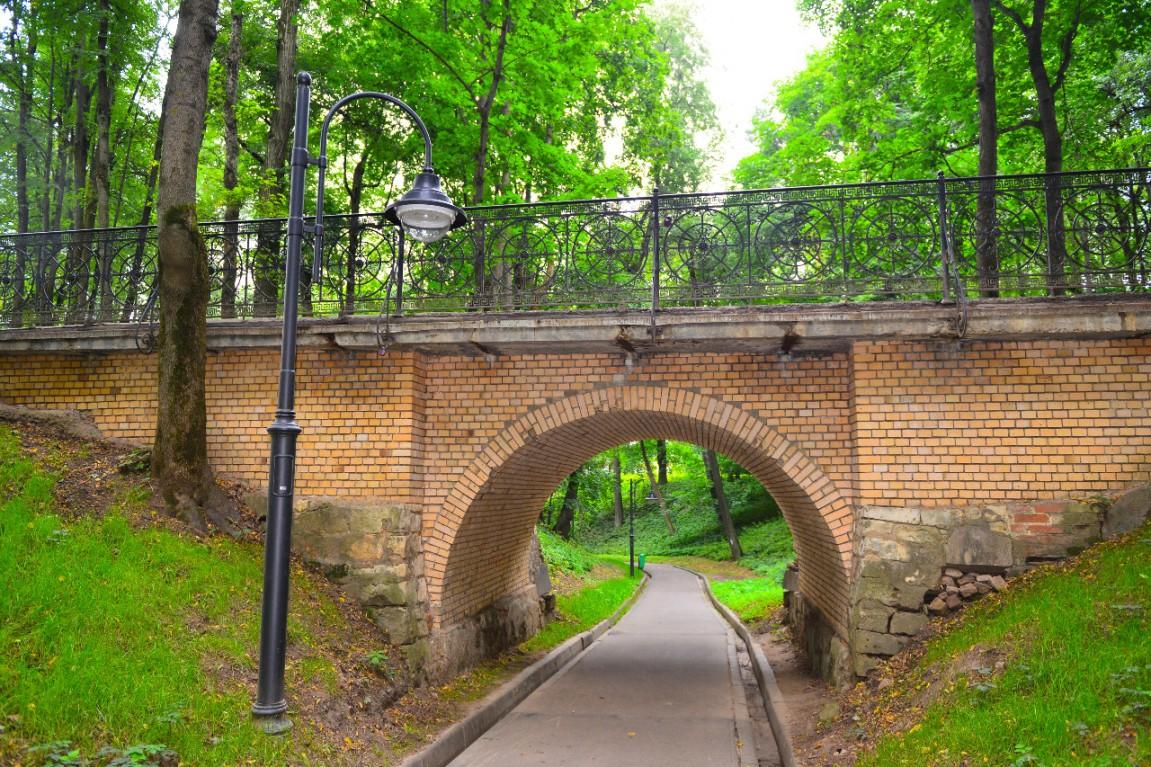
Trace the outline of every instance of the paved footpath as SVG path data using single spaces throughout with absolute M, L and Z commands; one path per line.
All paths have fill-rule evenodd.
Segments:
M 637 602 L 623 619 L 573 662 L 537 690 L 454 761 L 453 767 L 525 767 L 532 764 L 551 767 L 582 767 L 590 765 L 673 767 L 756 765 L 753 745 L 739 739 L 750 739 L 746 703 L 735 662 L 735 638 L 722 618 L 714 611 L 695 575 L 669 566 L 650 565 L 652 579 Z

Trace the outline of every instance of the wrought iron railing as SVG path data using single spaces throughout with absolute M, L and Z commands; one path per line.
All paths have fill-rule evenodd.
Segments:
M 654 309 L 689 306 L 889 299 L 898 300 L 1148 291 L 1151 286 L 1151 170 L 1124 170 L 1044 175 L 953 179 L 641 197 L 472 208 L 468 226 L 431 247 L 403 240 L 379 215 L 329 216 L 325 225 L 323 268 L 317 280 L 304 275 L 301 310 L 313 316 L 422 312 L 605 309 Z M 153 227 L 0 235 L 0 327 L 149 321 L 155 307 L 156 241 Z M 284 220 L 203 223 L 200 229 L 209 250 L 212 287 L 209 315 L 224 318 L 275 316 L 280 304 Z M 994 255 L 980 270 L 977 249 Z

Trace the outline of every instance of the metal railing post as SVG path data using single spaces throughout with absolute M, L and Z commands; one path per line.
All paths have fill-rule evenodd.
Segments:
M 660 244 L 661 234 L 660 229 L 661 225 L 660 218 L 659 191 L 658 187 L 653 189 L 652 202 L 653 238 L 652 255 L 652 289 L 651 312 L 651 323 L 654 328 L 656 321 L 656 316 L 659 309 L 660 297 Z
M 402 315 L 404 263 L 405 249 L 406 236 L 405 238 L 402 228 L 399 232 L 399 238 L 397 252 L 397 260 L 395 266 L 396 298 L 396 302 L 395 315 Z
M 948 230 L 946 190 L 945 177 L 943 171 L 938 171 L 937 176 L 938 221 L 940 234 L 940 257 L 942 292 L 941 299 L 944 303 L 950 300 L 949 276 L 952 266 L 950 256 L 950 240 Z

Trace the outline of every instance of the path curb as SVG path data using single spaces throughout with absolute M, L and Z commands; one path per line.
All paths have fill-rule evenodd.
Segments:
M 476 710 L 446 730 L 434 741 L 400 763 L 399 767 L 445 767 L 545 682 L 590 646 L 623 616 L 641 595 L 651 577 L 645 569 L 641 581 L 632 594 L 615 613 L 592 628 L 571 638 L 525 669 L 485 698 Z
M 783 767 L 798 767 L 798 765 L 786 726 L 777 710 L 785 704 L 773 672 L 760 646 L 753 641 L 750 632 L 734 612 L 718 600 L 712 591 L 709 580 L 701 574 L 690 570 L 703 582 L 704 589 L 716 610 L 723 616 L 747 647 L 753 671 L 763 698 L 768 720 L 779 751 Z

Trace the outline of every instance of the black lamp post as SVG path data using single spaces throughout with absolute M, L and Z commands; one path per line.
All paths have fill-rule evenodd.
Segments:
M 635 542 L 634 519 L 635 493 L 634 494 L 636 479 L 629 479 L 629 576 L 634 577 L 635 571 Z
M 318 279 L 322 249 L 324 176 L 327 162 L 326 148 L 329 126 L 336 113 L 348 103 L 362 99 L 379 99 L 399 107 L 415 122 L 425 142 L 424 166 L 412 189 L 386 209 L 384 217 L 420 242 L 434 242 L 466 223 L 466 215 L 441 191 L 439 178 L 432 166 L 430 136 L 424 123 L 411 107 L 391 95 L 377 92 L 359 92 L 338 100 L 327 113 L 321 127 L 319 156 L 310 156 L 307 147 L 311 76 L 307 73 L 298 74 L 287 230 L 281 365 L 275 421 L 268 429 L 271 439 L 266 545 L 257 696 L 251 712 L 263 721 L 267 732 L 284 732 L 291 724 L 282 716 L 287 708 L 284 692 L 284 681 L 291 531 L 297 437 L 301 430 L 295 419 L 294 403 L 298 300 L 304 222 L 303 207 L 306 169 L 310 164 L 319 167 L 315 215 L 312 279 Z

